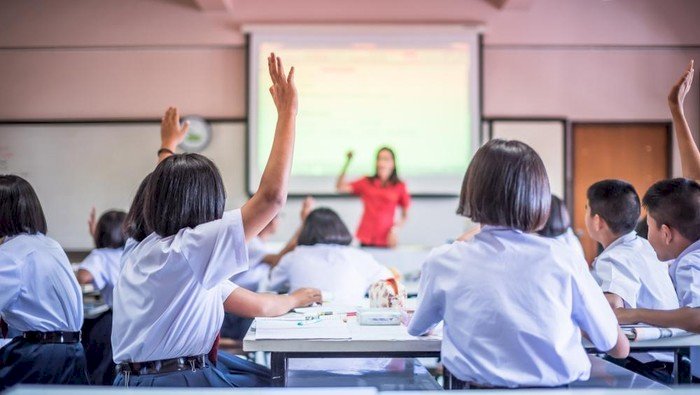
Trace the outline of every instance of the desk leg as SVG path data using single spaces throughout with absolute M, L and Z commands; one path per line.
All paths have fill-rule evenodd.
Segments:
M 271 355 L 272 387 L 286 387 L 286 377 L 288 365 L 288 359 L 286 354 L 282 353 L 272 352 Z
M 675 358 L 673 372 L 674 370 L 674 380 L 675 384 L 689 384 L 692 382 L 692 378 L 691 367 L 683 360 L 688 360 L 689 354 L 689 348 L 678 348 L 675 353 Z

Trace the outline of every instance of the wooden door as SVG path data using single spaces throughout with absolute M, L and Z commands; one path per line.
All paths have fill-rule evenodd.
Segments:
M 631 183 L 635 188 L 641 199 L 648 188 L 655 182 L 670 176 L 670 123 L 573 123 L 573 227 L 583 246 L 589 265 L 598 254 L 598 244 L 587 235 L 585 224 L 586 193 L 589 186 L 598 181 L 605 179 L 621 179 Z

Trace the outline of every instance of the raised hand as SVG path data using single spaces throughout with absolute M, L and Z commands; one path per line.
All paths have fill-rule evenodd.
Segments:
M 311 196 L 307 196 L 304 201 L 302 205 L 301 214 L 300 214 L 302 222 L 305 221 L 309 214 L 314 208 L 315 204 L 315 200 Z
M 165 148 L 174 152 L 178 144 L 180 144 L 184 139 L 189 128 L 189 122 L 185 122 L 181 127 L 180 122 L 180 117 L 178 109 L 175 107 L 169 107 L 165 113 L 161 121 L 161 148 Z
M 281 58 L 278 57 L 272 52 L 268 58 L 268 66 L 272 82 L 272 85 L 269 90 L 276 106 L 278 114 L 296 115 L 298 108 L 298 101 L 297 90 L 294 81 L 294 74 L 295 70 L 293 66 L 287 76 L 284 70 Z
M 92 238 L 94 238 L 96 233 L 96 210 L 94 206 L 93 206 L 90 211 L 88 221 L 88 226 L 89 234 L 90 234 Z
M 348 162 L 352 160 L 354 155 L 354 152 L 351 150 L 346 153 L 346 157 Z
M 668 96 L 669 105 L 673 108 L 682 110 L 684 100 L 691 87 L 693 79 L 694 71 L 694 60 L 691 60 L 688 66 L 681 77 L 675 85 L 671 89 Z

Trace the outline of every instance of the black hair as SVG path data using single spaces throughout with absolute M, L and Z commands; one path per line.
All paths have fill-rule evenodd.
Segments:
M 328 208 L 316 208 L 307 217 L 304 223 L 298 238 L 298 245 L 330 244 L 347 245 L 351 244 L 353 238 L 347 227 L 335 211 Z
M 110 210 L 101 215 L 96 225 L 94 240 L 96 248 L 123 248 L 127 237 L 124 231 L 123 226 L 126 216 L 125 212 L 118 210 Z
M 172 155 L 161 161 L 153 172 L 147 186 L 146 199 L 144 206 L 144 214 L 146 226 L 162 237 L 172 236 L 184 228 L 193 228 L 201 224 L 222 218 L 226 196 L 220 173 L 218 169 L 212 161 L 202 155 L 191 153 Z
M 561 199 L 552 194 L 551 199 L 550 213 L 546 223 L 542 229 L 537 232 L 542 236 L 549 237 L 551 238 L 557 237 L 565 233 L 571 227 L 570 218 L 566 206 Z
M 692 179 L 676 178 L 657 182 L 652 185 L 644 196 L 643 201 L 649 215 L 653 217 L 659 226 L 666 225 L 677 230 L 681 235 L 692 242 L 700 240 L 700 184 Z
M 45 216 L 39 200 L 35 192 L 30 183 L 21 177 L 14 175 L 0 175 L 0 238 L 5 237 L 9 237 L 24 233 L 34 234 L 39 233 L 46 234 L 47 230 L 47 226 Z
M 639 220 L 635 228 L 636 233 L 641 237 L 645 239 L 648 239 L 648 230 L 649 230 L 646 216 L 645 216 L 640 220 Z
M 483 225 L 507 226 L 526 232 L 533 232 L 543 228 L 549 216 L 551 201 L 551 194 L 547 172 L 539 155 L 529 146 L 523 142 L 494 139 L 484 144 L 475 154 L 467 170 L 463 181 L 457 213 Z
M 620 180 L 603 180 L 595 183 L 588 188 L 587 197 L 591 216 L 598 215 L 605 221 L 612 232 L 617 235 L 621 235 L 633 231 L 640 217 L 641 211 L 641 206 L 638 194 L 635 189 L 630 183 Z
M 377 161 L 381 152 L 388 152 L 391 156 L 394 163 L 394 167 L 392 172 L 387 182 L 388 184 L 395 185 L 401 182 L 400 177 L 399 179 L 398 175 L 395 151 L 389 147 L 385 146 L 380 148 L 377 152 L 376 157 Z M 375 166 L 375 174 L 369 178 L 371 180 L 375 180 L 379 179 L 379 175 Z
M 150 231 L 145 222 L 143 212 L 147 186 L 152 174 L 150 173 L 144 177 L 144 178 L 140 184 L 133 199 L 129 210 L 123 224 L 123 231 L 127 238 L 131 238 L 138 242 L 140 242 L 147 237 Z

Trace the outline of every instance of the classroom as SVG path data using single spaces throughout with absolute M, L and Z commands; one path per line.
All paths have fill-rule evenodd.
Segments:
M 0 394 L 171 394 L 200 393 L 360 395 L 478 391 L 532 394 L 695 394 L 700 388 L 700 82 L 695 61 L 700 59 L 699 0 L 0 0 Z

